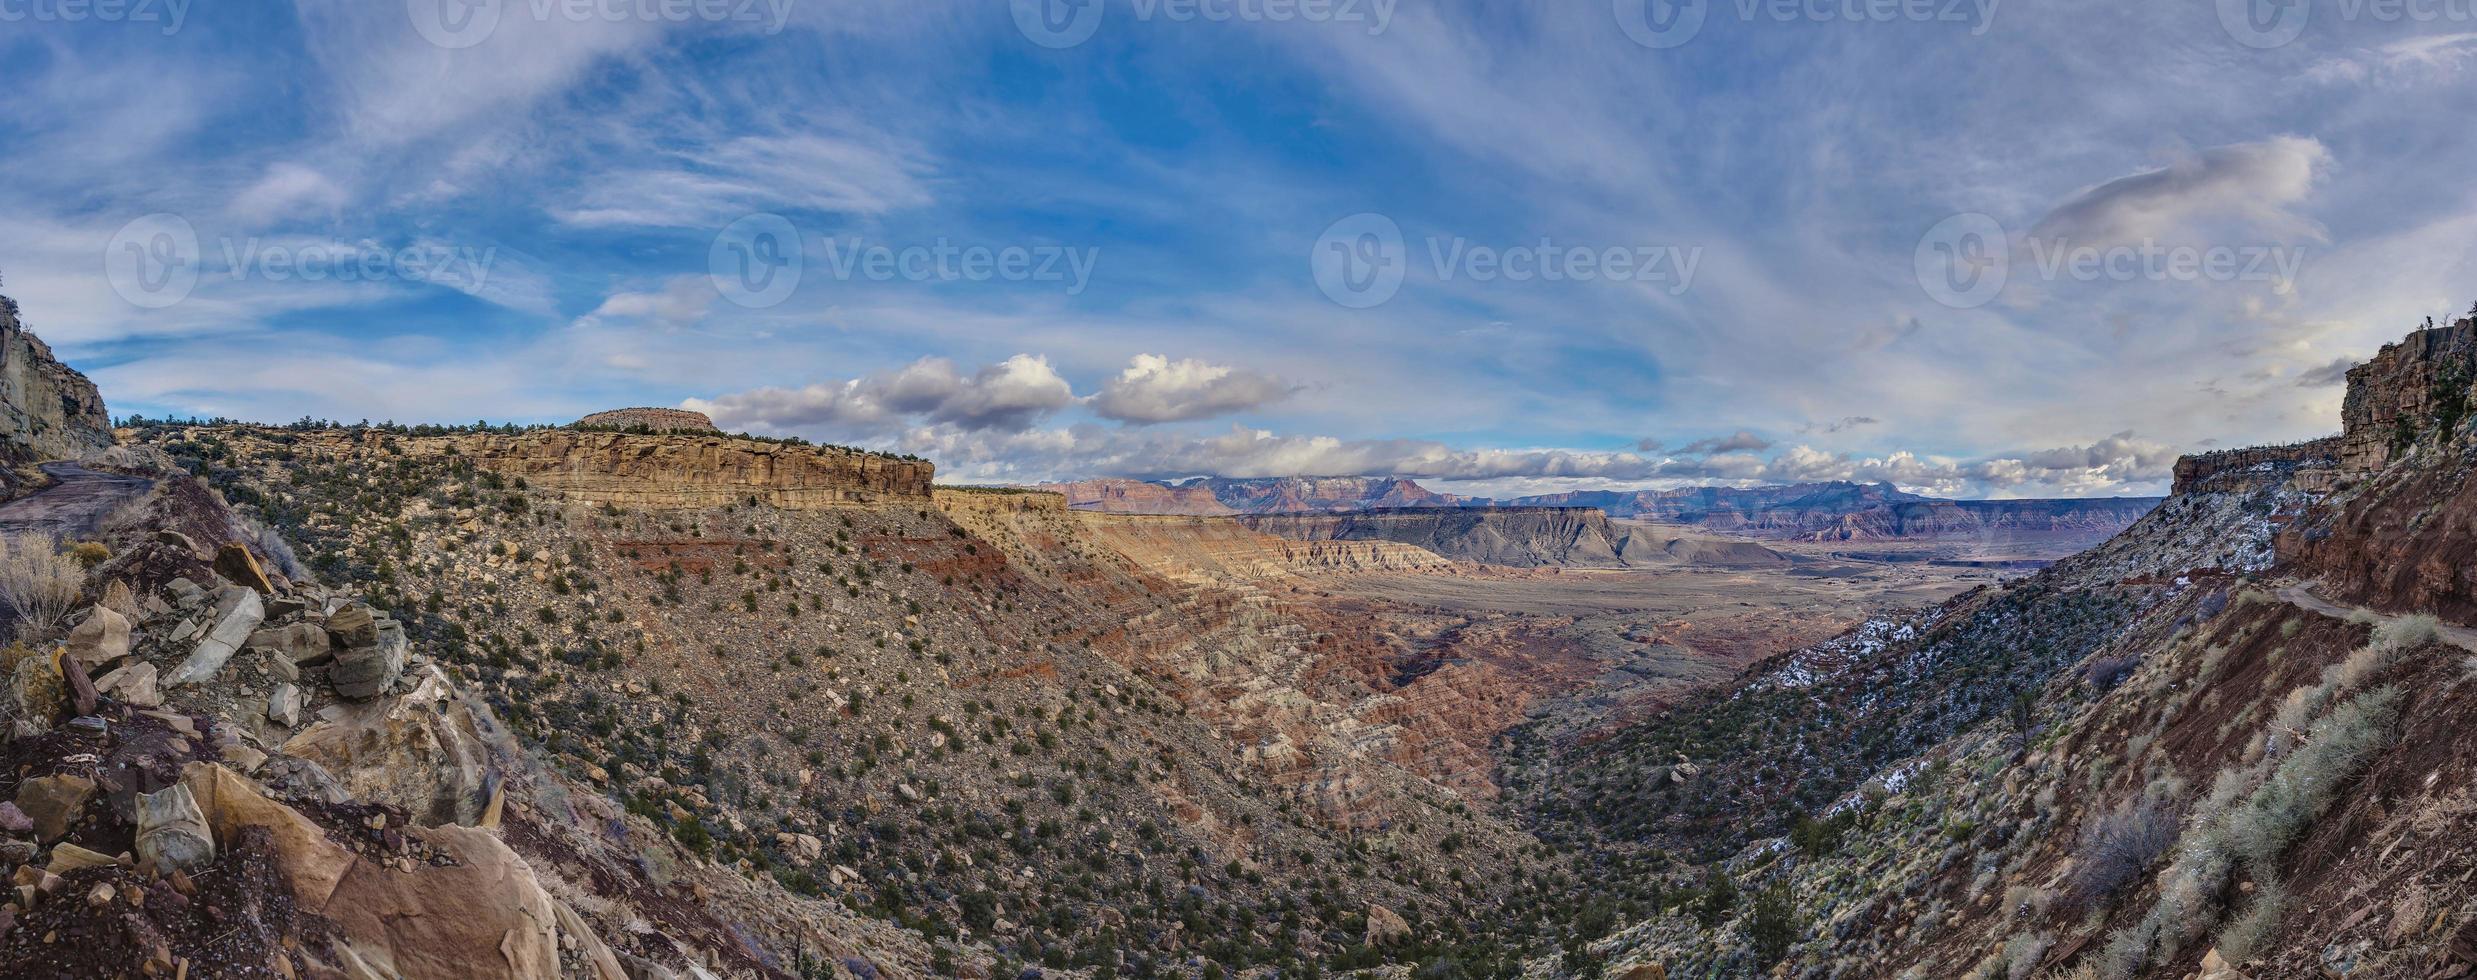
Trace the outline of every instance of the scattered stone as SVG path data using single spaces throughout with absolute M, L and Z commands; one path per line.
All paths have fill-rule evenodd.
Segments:
M 177 783 L 156 793 L 138 795 L 136 799 L 137 851 L 139 858 L 160 871 L 175 869 L 186 871 L 214 861 L 215 842 L 204 815 L 187 785 Z
M 184 607 L 196 605 L 205 600 L 206 594 L 205 589 L 184 577 L 173 579 L 164 586 L 165 590 L 173 595 L 176 603 Z M 190 553 L 195 554 L 195 548 L 192 544 Z
M 246 773 L 254 773 L 265 764 L 269 757 L 267 753 L 250 746 L 239 744 L 224 746 L 218 755 L 222 760 Z
M 117 866 L 123 863 L 120 859 L 73 844 L 64 842 L 53 847 L 51 861 L 44 870 L 52 875 L 64 875 L 91 868 Z
M 154 538 L 160 543 L 183 551 L 193 557 L 199 555 L 199 548 L 191 538 L 176 530 L 165 529 L 157 531 Z
M 105 675 L 96 685 L 99 692 L 116 698 L 126 704 L 140 708 L 157 708 L 163 703 L 159 685 L 159 672 L 153 663 L 140 661 L 120 667 Z
M 247 644 L 250 648 L 267 652 L 272 658 L 281 659 L 296 667 L 314 666 L 327 660 L 331 646 L 328 631 L 318 624 L 303 622 L 280 627 L 258 630 L 250 635 Z
M 12 802 L 0 801 L 0 832 L 15 834 L 22 834 L 34 829 L 33 821 Z
M 254 590 L 262 595 L 271 595 L 276 591 L 260 564 L 245 546 L 237 542 L 225 544 L 219 551 L 214 562 L 215 571 L 227 579 Z
M 306 698 L 298 686 L 291 683 L 278 683 L 270 695 L 267 711 L 267 716 L 270 721 L 288 728 L 297 727 L 301 721 L 301 714 L 305 707 Z
M 110 728 L 109 723 L 105 718 L 94 715 L 81 715 L 70 720 L 66 726 L 71 732 L 85 737 L 99 739 L 108 735 Z
M 92 608 L 84 620 L 66 638 L 67 655 L 72 662 L 89 671 L 112 663 L 128 656 L 131 651 L 131 625 L 128 618 L 108 607 L 99 605 Z
M 101 606 L 112 610 L 133 623 L 141 618 L 141 608 L 132 590 L 125 580 L 114 579 L 107 585 L 99 602 Z
M 117 896 L 117 889 L 109 882 L 101 882 L 90 890 L 86 898 L 86 903 L 91 907 L 98 909 L 104 908 L 112 904 Z
M 39 840 L 48 842 L 62 838 L 94 792 L 96 785 L 91 779 L 73 774 L 61 774 L 28 779 L 19 786 L 15 801 L 17 807 L 32 821 Z
M 356 603 L 335 612 L 326 622 L 326 629 L 331 635 L 336 646 L 349 648 L 373 645 L 378 642 L 377 615 L 367 604 Z
M 214 626 L 192 654 L 174 673 L 165 685 L 174 687 L 205 681 L 216 675 L 230 658 L 250 637 L 264 616 L 264 608 L 258 592 L 234 585 L 218 592 Z

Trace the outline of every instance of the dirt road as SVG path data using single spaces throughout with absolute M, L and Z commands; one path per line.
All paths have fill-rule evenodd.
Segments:
M 28 496 L 0 505 L 0 534 L 37 533 L 74 539 L 94 538 L 111 515 L 125 505 L 144 497 L 156 485 L 152 479 L 95 471 L 71 462 L 42 463 L 40 469 L 56 481 L 53 485 Z
M 2365 617 L 2379 623 L 2390 624 L 2409 617 L 2404 614 L 2388 614 L 2362 607 L 2342 606 L 2319 597 L 2311 591 L 2315 583 L 2307 582 L 2288 586 L 2279 592 L 2281 598 L 2295 606 L 2327 616 L 2343 619 Z M 2447 624 L 2437 624 L 2437 636 L 2443 641 L 2467 651 L 2477 652 L 2477 629 Z

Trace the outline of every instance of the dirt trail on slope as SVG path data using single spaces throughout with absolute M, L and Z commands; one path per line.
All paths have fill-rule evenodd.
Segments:
M 2364 607 L 2342 606 L 2319 597 L 2311 591 L 2314 583 L 2307 582 L 2288 586 L 2278 593 L 2282 599 L 2300 608 L 2334 618 L 2347 619 L 2359 616 L 2369 617 L 2377 622 L 2388 624 L 2407 618 L 2407 614 L 2387 614 Z M 2443 641 L 2470 652 L 2477 653 L 2477 629 L 2449 624 L 2437 624 L 2437 637 Z
M 0 506 L 0 534 L 39 533 L 57 537 L 91 538 L 97 535 L 105 521 L 122 506 L 144 497 L 156 485 L 153 479 L 100 472 L 69 462 L 42 463 L 40 469 L 56 481 L 52 486 Z

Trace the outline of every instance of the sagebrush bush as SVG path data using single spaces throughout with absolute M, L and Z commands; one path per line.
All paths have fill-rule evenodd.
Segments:
M 19 534 L 0 537 L 0 599 L 17 617 L 17 633 L 20 637 L 45 633 L 55 629 L 73 607 L 83 583 L 84 569 L 76 559 L 60 552 L 51 538 L 38 534 Z
M 2219 933 L 2216 946 L 2225 960 L 2232 964 L 2241 964 L 2266 952 L 2268 943 L 2276 938 L 2277 925 L 2284 911 L 2287 899 L 2284 889 L 2275 878 L 2265 877 L 2256 882 L 2256 889 L 2244 907 Z

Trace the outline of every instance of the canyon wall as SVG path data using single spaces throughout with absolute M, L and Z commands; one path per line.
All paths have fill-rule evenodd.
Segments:
M 1392 541 L 1411 545 L 1449 557 L 1492 564 L 1520 566 L 1624 567 L 1628 533 L 1612 524 L 1606 514 L 1594 508 L 1400 508 L 1324 514 L 1306 513 L 1247 515 L 1236 519 L 1249 527 L 1285 538 L 1304 541 Z
M 1106 513 L 1210 516 L 1231 514 L 1237 512 L 1220 502 L 1208 487 L 1195 484 L 1172 486 L 1154 482 L 1122 479 L 1096 479 L 1066 483 L 1044 484 L 1037 489 L 1061 494 L 1070 508 Z

